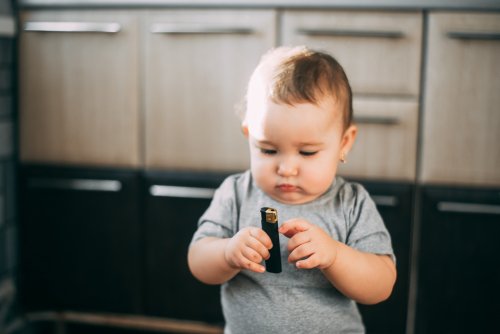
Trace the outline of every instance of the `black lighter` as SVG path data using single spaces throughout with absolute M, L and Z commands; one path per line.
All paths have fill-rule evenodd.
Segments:
M 267 233 L 270 238 L 272 242 L 273 246 L 270 250 L 270 258 L 265 261 L 266 271 L 273 273 L 279 273 L 282 271 L 278 228 L 278 223 L 277 210 L 273 208 L 264 207 L 260 209 L 261 217 L 261 221 L 262 229 Z

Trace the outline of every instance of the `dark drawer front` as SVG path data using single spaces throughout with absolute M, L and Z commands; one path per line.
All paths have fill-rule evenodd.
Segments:
M 134 312 L 141 312 L 141 262 L 138 197 L 138 178 L 134 172 L 23 167 L 20 174 L 20 288 L 21 300 L 27 310 L 56 310 L 65 309 L 85 311 Z
M 421 233 L 416 322 L 417 333 L 486 333 L 498 328 L 498 310 L 500 310 L 500 267 L 498 259 L 500 252 L 500 244 L 498 240 L 500 233 L 500 190 L 488 190 L 428 187 L 423 190 L 422 199 Z

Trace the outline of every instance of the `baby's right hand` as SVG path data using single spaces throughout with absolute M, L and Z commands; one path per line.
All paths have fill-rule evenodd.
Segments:
M 268 259 L 270 255 L 269 250 L 272 246 L 271 238 L 260 228 L 256 227 L 246 227 L 241 230 L 230 239 L 225 248 L 224 254 L 226 262 L 232 267 L 236 269 L 247 269 L 259 273 L 265 272 L 265 268 L 261 263 L 264 259 Z

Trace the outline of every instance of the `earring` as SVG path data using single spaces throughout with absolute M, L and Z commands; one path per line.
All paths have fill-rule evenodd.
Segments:
M 341 152 L 340 161 L 342 163 L 346 163 L 346 155 L 344 151 Z

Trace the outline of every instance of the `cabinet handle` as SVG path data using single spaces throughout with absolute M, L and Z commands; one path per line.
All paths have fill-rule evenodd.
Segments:
M 405 37 L 404 33 L 400 31 L 384 31 L 356 30 L 334 29 L 309 29 L 301 28 L 297 29 L 297 33 L 309 36 L 318 36 L 341 37 L 369 38 L 380 38 L 399 39 Z
M 447 37 L 452 38 L 450 39 L 469 40 L 488 40 L 499 41 L 500 39 L 500 33 L 498 32 L 466 32 L 456 31 L 446 32 Z
M 157 197 L 162 197 L 185 198 L 211 199 L 216 189 L 210 188 L 188 187 L 176 186 L 152 185 L 149 190 L 151 195 Z
M 114 22 L 105 23 L 93 22 L 27 22 L 24 26 L 24 31 L 31 32 L 73 32 L 96 33 L 118 33 L 121 29 L 121 24 Z
M 445 201 L 437 203 L 437 209 L 442 212 L 462 213 L 483 214 L 487 214 L 500 215 L 500 205 L 480 204 L 471 203 L 453 202 L 446 202 Z
M 91 191 L 106 192 L 119 192 L 122 188 L 122 183 L 117 180 L 109 180 L 87 179 L 60 179 L 38 178 L 33 178 L 28 181 L 28 187 L 35 188 L 60 189 L 65 190 Z
M 371 197 L 377 206 L 391 207 L 395 207 L 398 205 L 398 201 L 397 197 L 393 196 L 381 195 L 372 195 Z
M 212 26 L 190 25 L 166 24 L 160 23 L 152 24 L 150 28 L 150 32 L 158 34 L 181 35 L 186 35 L 199 34 L 203 35 L 214 34 L 228 34 L 243 35 L 247 35 L 255 33 L 255 29 L 244 27 L 228 27 Z
M 354 116 L 353 119 L 354 123 L 362 124 L 366 124 L 387 125 L 396 125 L 400 123 L 400 121 L 398 118 L 394 117 L 371 116 Z

